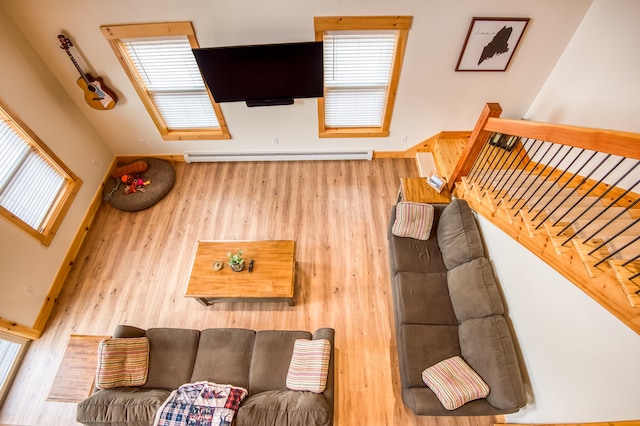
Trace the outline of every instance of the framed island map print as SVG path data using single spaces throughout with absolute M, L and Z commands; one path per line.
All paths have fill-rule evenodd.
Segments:
M 483 18 L 473 17 L 465 42 L 456 67 L 456 71 L 506 71 L 512 57 L 529 22 L 529 18 Z

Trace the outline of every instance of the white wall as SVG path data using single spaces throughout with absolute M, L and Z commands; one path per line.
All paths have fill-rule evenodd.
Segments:
M 530 399 L 526 408 L 515 414 L 507 416 L 507 423 L 569 423 L 640 419 L 637 385 L 640 381 L 640 370 L 634 367 L 640 356 L 640 340 L 639 336 L 559 274 L 484 218 L 479 219 L 485 243 L 504 295 L 510 318 L 519 343 Z M 565 51 L 526 115 L 530 120 L 636 132 L 640 131 L 640 80 L 637 73 L 640 68 L 640 50 L 637 46 L 640 30 L 637 21 L 640 16 L 640 2 L 633 0 L 595 0 Z
M 120 99 L 115 109 L 98 114 L 85 113 L 88 120 L 117 155 L 181 153 L 185 151 L 210 151 L 221 152 L 372 149 L 383 151 L 404 150 L 443 130 L 471 130 L 485 102 L 501 102 L 506 116 L 519 118 L 525 113 L 589 7 L 591 0 L 538 0 L 534 2 L 515 2 L 508 0 L 460 0 L 453 2 L 426 0 L 385 1 L 331 0 L 313 2 L 294 0 L 254 0 L 232 1 L 117 0 L 94 2 L 67 0 L 53 7 L 47 2 L 3 0 L 3 5 L 79 107 L 83 101 L 76 83 L 77 73 L 65 54 L 58 48 L 57 33 L 65 31 L 81 53 L 93 74 L 104 78 L 105 82 L 116 91 Z M 291 106 L 248 108 L 242 103 L 223 104 L 222 109 L 233 139 L 229 141 L 199 141 L 165 142 L 161 138 L 99 29 L 100 25 L 111 24 L 191 20 L 201 47 L 257 43 L 309 41 L 314 39 L 313 16 L 356 15 L 413 15 L 391 129 L 389 138 L 319 139 L 317 135 L 317 104 L 315 100 L 300 100 Z M 471 20 L 475 16 L 531 17 L 531 22 L 506 73 L 454 72 L 455 66 Z M 272 136 L 279 139 L 278 146 L 271 143 Z
M 525 116 L 531 120 L 617 130 L 640 133 L 640 80 L 639 76 L 640 64 L 640 49 L 637 44 L 640 39 L 640 3 L 636 0 L 594 0 L 593 4 Z
M 0 49 L 3 57 L 0 63 L 0 96 L 70 169 L 84 181 L 80 190 L 50 246 L 46 247 L 5 218 L 0 218 L 0 318 L 15 322 L 28 327 L 32 326 L 59 269 L 63 259 L 113 158 L 113 154 L 96 133 L 45 65 L 0 6 Z
M 525 375 L 528 405 L 518 413 L 506 416 L 507 423 L 573 423 L 640 419 L 637 385 L 640 381 L 640 371 L 636 367 L 640 354 L 640 339 L 638 335 L 554 270 L 486 219 L 478 217 L 488 256 L 493 266 L 506 304 L 507 316 L 513 326 L 521 359 L 521 369 Z

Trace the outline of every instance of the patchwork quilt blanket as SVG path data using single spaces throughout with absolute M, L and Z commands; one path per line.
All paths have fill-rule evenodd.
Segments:
M 243 388 L 229 385 L 222 385 L 209 382 L 196 382 L 182 385 L 178 389 L 173 391 L 167 399 L 161 406 L 156 414 L 154 426 L 230 426 L 242 400 L 247 396 L 247 390 Z

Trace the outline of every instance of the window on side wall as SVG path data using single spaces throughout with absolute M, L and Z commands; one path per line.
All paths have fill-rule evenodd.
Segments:
M 0 214 L 48 246 L 51 242 L 82 182 L 79 178 L 72 173 L 38 137 L 4 102 L 0 99 Z
M 191 22 L 171 22 L 167 23 L 102 26 L 101 30 L 110 44 L 164 140 L 231 139 L 220 107 L 214 100 L 204 82 L 192 52 L 193 48 L 199 47 Z
M 408 32 L 413 17 L 407 16 L 382 17 L 316 17 L 314 21 L 316 40 L 324 42 L 324 98 L 318 98 L 319 137 L 383 137 L 388 136 L 395 99 Z

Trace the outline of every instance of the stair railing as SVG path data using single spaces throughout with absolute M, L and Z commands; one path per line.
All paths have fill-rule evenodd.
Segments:
M 593 259 L 588 266 L 597 270 L 608 263 L 613 267 L 622 269 L 631 306 L 640 306 L 640 210 L 638 205 L 640 198 L 640 134 L 499 118 L 502 111 L 499 104 L 486 104 L 459 161 L 448 182 L 451 191 L 463 178 L 485 196 L 494 200 L 497 207 L 503 205 L 513 216 L 521 216 L 534 232 L 543 228 L 558 239 L 560 248 L 571 244 L 581 247 Z

